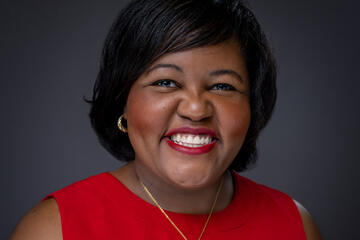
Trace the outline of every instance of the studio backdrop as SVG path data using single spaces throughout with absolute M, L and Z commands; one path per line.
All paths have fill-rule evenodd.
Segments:
M 315 219 L 325 239 L 360 239 L 358 215 L 360 199 L 359 178 L 360 159 L 359 154 L 359 93 L 360 89 L 359 68 L 360 18 L 358 1 L 311 0 L 299 1 L 273 0 L 249 0 L 250 4 L 268 36 L 279 66 L 278 87 L 278 99 L 274 114 L 269 124 L 260 136 L 258 163 L 243 174 L 261 183 L 285 192 L 303 204 Z M 102 46 L 106 34 L 117 13 L 128 2 L 119 0 L 97 1 L 0 1 L 1 46 L 0 65 L 0 102 L 1 106 L 0 131 L 1 164 L 0 173 L 1 194 L 0 201 L 0 239 L 7 239 L 16 224 L 26 212 L 48 194 L 73 182 L 101 172 L 120 167 L 121 163 L 116 160 L 100 146 L 88 119 L 89 105 L 82 99 L 91 97 L 93 85 L 97 74 Z

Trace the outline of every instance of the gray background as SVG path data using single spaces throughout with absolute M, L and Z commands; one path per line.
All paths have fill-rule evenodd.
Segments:
M 253 179 L 287 193 L 305 205 L 314 217 L 326 239 L 360 239 L 358 214 L 360 199 L 358 179 L 359 159 L 358 155 L 359 119 L 358 99 L 360 87 L 359 80 L 359 1 L 325 1 L 254 0 L 250 3 L 269 37 L 279 64 L 279 76 L 278 80 L 279 98 L 273 118 L 262 134 L 259 144 L 260 156 L 257 166 L 245 174 Z M 0 2 L 1 46 L 0 73 L 1 78 L 0 97 L 1 110 L 0 129 L 1 166 L 0 171 L 1 196 L 0 201 L 0 239 L 6 239 L 25 212 L 41 200 L 45 195 L 82 178 L 118 167 L 119 163 L 100 147 L 88 121 L 89 106 L 82 100 L 83 96 L 90 97 L 93 83 L 98 69 L 100 52 L 106 32 L 117 13 L 126 1 L 9 1 Z

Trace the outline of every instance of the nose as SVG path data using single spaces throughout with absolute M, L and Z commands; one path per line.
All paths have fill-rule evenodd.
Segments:
M 213 115 L 213 111 L 214 111 L 210 100 L 207 98 L 205 93 L 195 92 L 188 92 L 183 95 L 183 96 L 178 105 L 177 110 L 178 115 L 183 118 L 190 120 L 194 122 L 198 122 L 208 120 Z

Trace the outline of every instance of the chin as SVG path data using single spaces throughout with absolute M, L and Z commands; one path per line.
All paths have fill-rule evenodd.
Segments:
M 193 167 L 183 167 L 179 168 L 173 168 L 172 170 L 168 171 L 167 177 L 172 183 L 173 184 L 179 186 L 180 188 L 187 189 L 198 189 L 203 187 L 207 185 L 211 182 L 212 182 L 211 173 L 208 169 L 201 168 L 201 169 Z

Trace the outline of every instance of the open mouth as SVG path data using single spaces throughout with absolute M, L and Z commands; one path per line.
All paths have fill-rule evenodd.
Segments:
M 174 150 L 184 154 L 193 155 L 198 155 L 207 153 L 211 151 L 215 146 L 218 140 L 215 132 L 209 129 L 205 128 L 196 128 L 182 127 L 184 128 L 179 128 L 171 130 L 165 137 L 168 144 Z
M 185 133 L 187 134 L 180 133 L 176 133 L 178 134 L 174 134 L 168 137 L 170 140 L 178 145 L 187 147 L 192 148 L 197 148 L 202 147 L 206 145 L 211 144 L 214 140 L 215 142 L 215 138 L 207 134 L 198 134 L 200 135 L 191 134 Z

